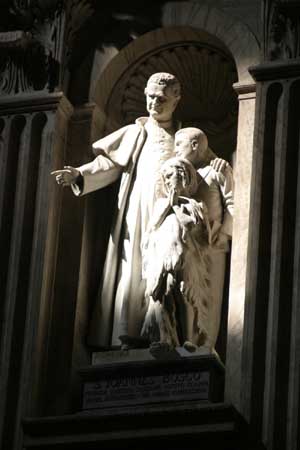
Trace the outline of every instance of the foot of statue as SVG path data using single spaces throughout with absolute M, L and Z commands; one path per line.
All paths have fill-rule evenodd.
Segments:
M 193 353 L 199 348 L 196 345 L 189 341 L 185 341 L 183 345 L 184 348 L 188 351 L 192 353 Z
M 152 356 L 158 359 L 165 359 L 166 357 L 170 357 L 174 352 L 174 348 L 168 343 L 166 342 L 158 341 L 156 342 L 152 342 L 149 347 L 149 351 Z
M 152 342 L 150 345 L 150 350 L 170 351 L 172 348 L 170 344 L 166 342 L 158 341 L 156 342 Z
M 134 337 L 127 335 L 122 335 L 118 337 L 121 342 L 121 350 L 127 351 L 131 349 L 144 348 L 148 348 L 149 344 L 149 340 L 139 337 Z
M 210 341 L 208 340 L 207 340 L 199 347 L 204 350 L 205 350 L 209 353 L 213 353 L 214 349 L 214 347 Z

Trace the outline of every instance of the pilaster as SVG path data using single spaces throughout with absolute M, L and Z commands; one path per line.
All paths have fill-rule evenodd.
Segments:
M 294 60 L 267 62 L 249 69 L 258 84 L 258 105 L 255 129 L 252 185 L 250 214 L 251 214 L 248 269 L 246 284 L 246 295 L 245 320 L 242 374 L 245 381 L 241 401 L 241 408 L 244 415 L 269 449 L 287 449 L 296 450 L 299 437 L 298 423 L 299 417 L 299 385 L 296 381 L 300 377 L 299 348 L 299 331 L 296 326 L 296 320 L 299 324 L 299 227 L 299 146 L 300 114 L 298 102 L 300 85 L 300 69 L 299 60 Z
M 256 87 L 254 82 L 250 84 L 235 84 L 234 87 L 238 95 L 239 103 L 238 134 L 236 157 L 234 164 L 235 202 L 235 207 L 233 227 L 233 236 L 231 258 L 230 289 L 229 294 L 227 351 L 226 360 L 226 376 L 225 397 L 227 401 L 232 403 L 240 412 L 241 408 L 241 393 L 243 389 L 244 382 L 242 370 L 242 352 L 245 345 L 244 326 L 244 313 L 246 301 L 245 281 L 246 280 L 248 251 L 249 225 L 251 221 L 250 204 L 253 148 L 253 140 L 256 98 Z
M 18 448 L 20 436 L 20 423 L 24 413 L 29 414 L 35 408 L 32 396 L 34 390 L 35 372 L 40 356 L 36 339 L 38 334 L 40 315 L 42 307 L 42 293 L 48 268 L 46 260 L 46 249 L 51 231 L 50 227 L 58 222 L 58 217 L 51 220 L 50 206 L 55 194 L 51 184 L 49 174 L 56 160 L 63 162 L 67 138 L 68 121 L 73 109 L 61 93 L 33 96 L 22 96 L 22 100 L 3 101 L 0 110 L 0 119 L 3 125 L 2 134 L 3 157 L 1 163 L 1 181 L 3 188 L 0 201 L 1 245 L 2 264 L 5 269 L 1 283 L 2 304 L 1 317 L 2 326 L 1 335 L 1 399 L 3 403 L 1 410 L 1 429 L 4 448 Z

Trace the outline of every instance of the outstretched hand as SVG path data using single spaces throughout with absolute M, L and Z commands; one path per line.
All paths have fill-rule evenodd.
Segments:
M 51 172 L 51 175 L 55 176 L 55 177 L 57 184 L 64 186 L 69 186 L 72 184 L 76 183 L 77 180 L 80 175 L 80 171 L 77 169 L 71 166 L 64 166 L 64 169 L 62 169 Z
M 220 173 L 224 173 L 227 168 L 229 167 L 229 163 L 225 160 L 221 158 L 216 158 L 211 161 L 210 160 L 210 164 L 215 171 Z

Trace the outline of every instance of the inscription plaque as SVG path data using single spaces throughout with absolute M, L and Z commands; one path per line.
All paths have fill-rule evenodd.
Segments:
M 105 407 L 109 407 L 136 404 L 152 403 L 164 401 L 189 400 L 200 400 L 207 401 L 209 398 L 209 387 L 210 375 L 208 371 L 188 371 L 190 372 L 171 373 L 148 375 L 134 375 L 119 377 L 107 377 L 95 382 L 88 382 L 84 383 L 83 398 L 83 409 L 97 409 Z

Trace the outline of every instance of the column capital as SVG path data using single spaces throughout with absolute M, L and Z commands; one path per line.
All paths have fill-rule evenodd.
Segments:
M 256 84 L 255 82 L 251 83 L 240 83 L 238 82 L 233 84 L 233 88 L 238 95 L 239 96 L 239 100 L 252 99 L 256 97 Z

